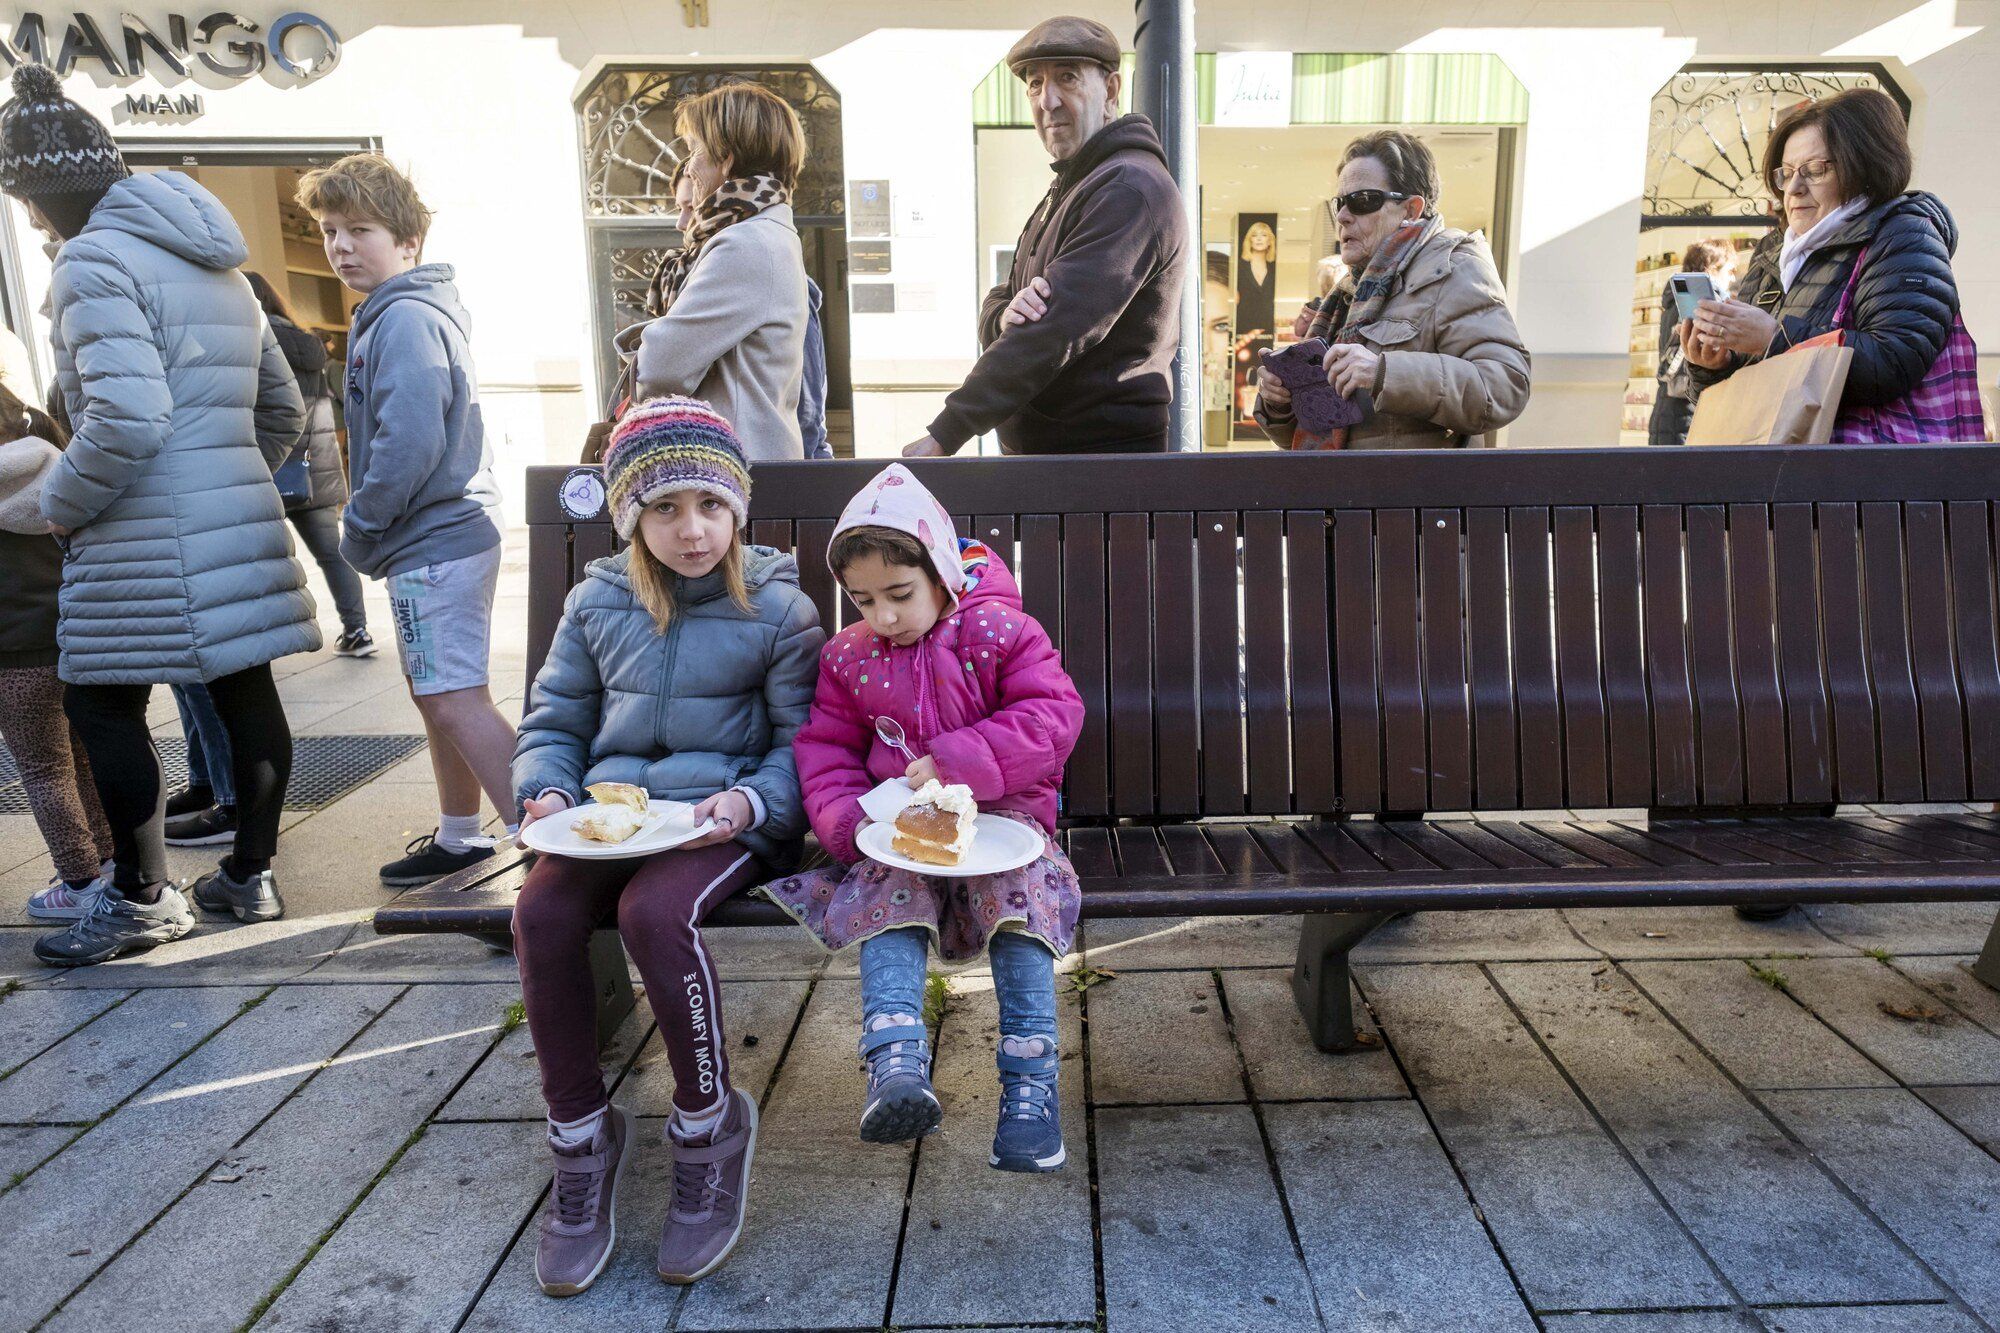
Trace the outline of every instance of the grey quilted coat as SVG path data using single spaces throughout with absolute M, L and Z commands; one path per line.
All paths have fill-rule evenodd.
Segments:
M 755 792 L 765 811 L 764 822 L 738 839 L 777 869 L 789 869 L 808 826 L 791 746 L 813 700 L 824 638 L 816 609 L 800 589 L 795 559 L 765 547 L 744 547 L 744 573 L 753 608 L 748 614 L 727 596 L 720 571 L 694 581 L 675 579 L 676 614 L 663 636 L 634 593 L 627 575 L 628 551 L 594 561 L 569 596 L 548 655 L 531 689 L 512 767 L 517 799 L 526 800 L 554 788 L 580 804 L 585 786 L 602 780 L 638 784 L 657 797 L 694 802 L 739 785 Z
M 127 178 L 104 195 L 81 233 L 63 245 L 53 267 L 51 312 L 58 379 L 74 436 L 43 490 L 43 514 L 72 530 L 59 604 L 60 677 L 78 684 L 205 682 L 321 645 L 314 607 L 292 549 L 271 471 L 297 444 L 306 419 L 293 375 L 246 280 L 234 270 L 248 257 L 242 234 L 217 199 L 185 175 L 164 172 Z

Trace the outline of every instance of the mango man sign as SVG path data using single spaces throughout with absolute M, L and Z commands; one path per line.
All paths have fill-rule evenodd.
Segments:
M 45 15 L 21 12 L 5 40 L 0 40 L 0 57 L 11 67 L 26 61 L 49 65 L 64 77 L 81 67 L 95 66 L 114 79 L 138 79 L 147 75 L 189 77 L 198 69 L 220 78 L 238 81 L 258 76 L 269 63 L 302 82 L 324 76 L 339 62 L 340 37 L 326 20 L 305 12 L 286 13 L 263 26 L 240 14 L 219 11 L 198 18 L 180 14 L 167 15 L 162 28 L 133 13 L 123 13 L 116 29 L 109 30 L 86 12 Z

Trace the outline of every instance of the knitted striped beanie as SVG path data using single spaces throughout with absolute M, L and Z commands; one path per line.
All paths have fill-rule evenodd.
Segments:
M 739 533 L 747 526 L 751 483 L 748 463 L 731 425 L 704 401 L 669 395 L 632 404 L 613 432 L 604 457 L 605 483 L 613 525 L 622 540 L 630 541 L 644 509 L 668 494 L 693 488 L 713 493 L 728 505 L 736 517 Z
M 65 95 L 58 75 L 46 65 L 22 62 L 11 77 L 14 96 L 0 111 L 0 191 L 19 197 L 99 193 L 131 174 L 105 125 Z

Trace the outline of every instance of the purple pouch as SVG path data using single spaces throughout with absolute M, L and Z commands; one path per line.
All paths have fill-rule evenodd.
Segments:
M 1332 387 L 1327 381 L 1323 360 L 1329 349 L 1325 339 L 1314 337 L 1297 342 L 1278 351 L 1265 353 L 1263 362 L 1291 392 L 1293 413 L 1300 428 L 1311 435 L 1325 436 L 1338 429 L 1355 425 L 1363 420 L 1364 414 L 1359 407 Z

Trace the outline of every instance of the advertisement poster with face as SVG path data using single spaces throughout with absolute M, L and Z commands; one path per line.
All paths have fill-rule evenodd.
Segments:
M 1242 213 L 1236 216 L 1236 277 L 1234 297 L 1234 397 L 1236 409 L 1233 436 L 1238 439 L 1262 438 L 1252 416 L 1260 351 L 1274 346 L 1278 215 L 1274 213 Z

